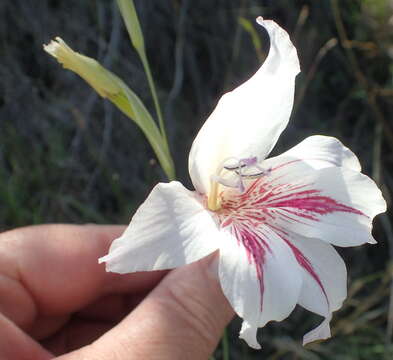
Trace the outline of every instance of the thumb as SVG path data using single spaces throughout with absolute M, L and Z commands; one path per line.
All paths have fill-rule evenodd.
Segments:
M 215 349 L 225 327 L 234 315 L 232 308 L 223 294 L 218 280 L 217 271 L 218 252 L 190 265 L 176 269 L 169 273 L 138 307 L 117 326 L 103 336 L 92 345 L 84 350 L 91 352 L 85 356 L 90 359 L 96 359 L 92 354 L 97 354 L 98 359 L 114 359 L 119 360 L 132 358 L 169 360 L 178 359 L 207 359 Z

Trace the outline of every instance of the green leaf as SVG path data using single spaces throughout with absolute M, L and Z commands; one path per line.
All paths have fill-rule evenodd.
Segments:
M 132 0 L 116 0 L 121 13 L 127 29 L 132 43 L 135 48 L 138 52 L 140 56 L 140 53 L 145 51 L 144 38 L 136 11 L 134 3 Z
M 169 153 L 169 146 L 167 142 L 166 133 L 161 108 L 159 102 L 153 77 L 150 68 L 145 49 L 144 38 L 133 0 L 117 0 L 117 3 L 131 40 L 132 45 L 134 46 L 140 58 L 143 65 L 150 89 L 152 96 L 158 119 L 160 130 L 165 142 Z

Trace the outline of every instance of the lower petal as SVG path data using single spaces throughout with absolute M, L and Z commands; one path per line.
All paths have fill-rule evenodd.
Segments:
M 251 347 L 260 348 L 256 338 L 257 329 L 272 320 L 280 321 L 287 317 L 293 310 L 299 298 L 302 284 L 302 277 L 300 268 L 289 246 L 269 228 L 261 227 L 257 229 L 251 229 L 246 235 L 242 236 L 242 229 L 227 228 L 223 231 L 224 235 L 220 249 L 220 256 L 219 275 L 222 289 L 235 311 L 244 321 L 240 335 Z
M 330 327 L 331 315 L 327 316 L 321 324 L 311 331 L 304 335 L 303 340 L 303 345 L 305 345 L 311 342 L 317 341 L 320 340 L 324 340 L 330 338 L 331 336 Z
M 338 310 L 341 306 L 347 295 L 347 273 L 345 263 L 333 247 L 328 243 L 315 239 L 295 235 L 290 237 L 289 241 L 293 252 L 302 270 L 303 283 L 298 303 L 306 309 L 324 317 L 324 321 L 316 328 L 311 331 L 304 336 L 303 344 L 319 340 L 323 340 L 330 337 L 330 328 L 329 323 L 332 316 L 332 312 Z
M 148 197 L 136 212 L 124 234 L 113 242 L 107 255 L 99 259 L 99 263 L 106 262 L 107 271 L 119 273 L 168 269 L 180 266 L 199 260 L 218 249 L 219 239 L 220 234 L 217 225 L 210 212 L 206 210 L 197 194 L 186 189 L 178 181 L 167 184 L 163 183 L 157 184 Z
M 346 298 L 347 294 L 347 273 L 345 263 L 334 248 L 329 244 L 320 240 L 311 238 L 307 238 L 296 235 L 293 235 L 290 241 L 293 247 L 298 254 L 297 259 L 303 270 L 303 285 L 299 300 L 299 304 L 306 309 L 322 316 L 326 316 L 330 313 L 339 309 Z

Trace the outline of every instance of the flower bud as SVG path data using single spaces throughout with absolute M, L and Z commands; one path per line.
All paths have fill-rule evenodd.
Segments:
M 68 69 L 76 73 L 92 86 L 98 93 L 102 97 L 107 98 L 120 93 L 122 89 L 119 83 L 120 79 L 107 70 L 95 60 L 72 50 L 60 37 L 56 37 L 54 41 L 53 39 L 48 45 L 44 45 L 44 50 L 54 57 L 62 64 L 64 68 Z

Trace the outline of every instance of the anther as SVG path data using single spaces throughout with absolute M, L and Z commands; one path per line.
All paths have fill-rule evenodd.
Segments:
M 216 174 L 211 176 L 211 189 L 208 198 L 208 208 L 214 211 L 219 210 L 221 205 L 220 203 L 218 186 L 222 185 L 229 188 L 237 189 L 240 193 L 244 193 L 246 189 L 244 179 L 255 179 L 263 176 L 269 173 L 271 169 L 264 169 L 258 165 L 258 161 L 257 157 L 251 157 L 238 160 L 240 159 L 233 158 L 229 158 L 223 161 Z M 236 176 L 222 176 L 223 169 L 234 175 Z M 228 162 L 233 162 L 229 166 Z

